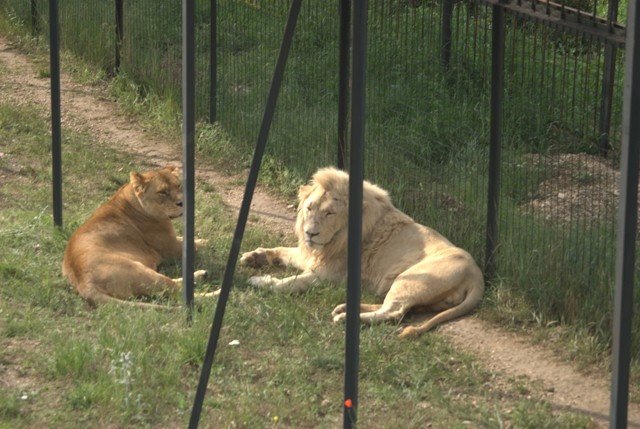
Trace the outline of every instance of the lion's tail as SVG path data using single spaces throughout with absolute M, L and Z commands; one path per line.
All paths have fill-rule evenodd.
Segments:
M 468 313 L 476 307 L 480 302 L 482 298 L 484 290 L 484 285 L 480 279 L 481 283 L 473 286 L 463 301 L 458 305 L 441 312 L 423 323 L 405 327 L 400 334 L 400 337 L 404 337 L 415 336 L 432 329 L 436 326 L 442 323 L 464 315 Z

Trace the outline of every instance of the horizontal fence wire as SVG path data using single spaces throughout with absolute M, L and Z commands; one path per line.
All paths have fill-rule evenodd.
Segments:
M 600 0 L 483 2 L 455 1 L 451 10 L 450 35 L 443 31 L 443 2 L 435 0 L 369 0 L 365 176 L 389 190 L 396 205 L 470 251 L 479 262 L 483 261 L 487 198 L 492 5 L 502 5 L 506 12 L 501 185 L 497 270 L 505 294 L 528 302 L 535 320 L 547 323 L 579 323 L 606 345 L 610 343 L 611 299 L 613 291 L 614 233 L 618 193 L 624 51 L 620 41 L 624 31 L 626 3 L 617 6 Z M 266 168 L 285 169 L 295 177 L 306 178 L 320 166 L 335 164 L 337 135 L 339 1 L 304 2 L 271 132 L 265 160 Z M 247 154 L 255 141 L 289 4 L 279 0 L 219 0 L 218 5 L 218 123 Z M 137 83 L 141 98 L 153 94 L 179 105 L 181 51 L 180 2 L 124 1 L 124 21 L 120 71 Z M 111 3 L 70 0 L 61 3 L 61 46 L 107 70 L 112 70 L 116 43 L 115 12 Z M 197 69 L 197 112 L 204 120 L 208 111 L 209 2 L 197 2 L 196 19 Z M 47 19 L 46 2 L 36 1 L 36 19 L 27 1 L 5 0 L 3 4 L 9 14 L 46 37 Z M 610 64 L 614 73 L 607 79 Z

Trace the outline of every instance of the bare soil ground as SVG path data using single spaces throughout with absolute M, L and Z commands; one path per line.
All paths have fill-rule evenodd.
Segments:
M 493 376 L 493 382 L 486 388 L 496 390 L 517 380 L 531 386 L 529 394 L 547 401 L 558 410 L 567 410 L 590 416 L 594 427 L 608 427 L 610 392 L 608 374 L 587 374 L 578 371 L 551 351 L 539 345 L 534 345 L 525 338 L 501 329 L 482 320 L 475 314 L 447 324 L 439 329 L 454 346 L 473 355 Z M 98 87 L 79 84 L 63 74 L 61 83 L 63 126 L 92 133 L 97 141 L 128 152 L 145 156 L 153 165 L 180 164 L 182 143 L 178 139 L 157 135 L 129 117 L 119 114 L 116 104 Z M 50 80 L 38 76 L 39 69 L 31 60 L 0 37 L 0 99 L 4 102 L 41 106 L 43 117 L 47 117 L 50 104 Z M 252 220 L 272 229 L 288 233 L 292 230 L 295 214 L 292 207 L 261 189 L 257 189 L 252 204 Z M 200 162 L 197 166 L 197 180 L 207 182 L 220 193 L 226 205 L 237 214 L 245 190 L 237 183 L 243 183 L 244 178 L 227 176 Z M 640 406 L 631 403 L 629 410 L 629 427 L 640 427 Z M 12 383 L 5 378 L 2 383 Z

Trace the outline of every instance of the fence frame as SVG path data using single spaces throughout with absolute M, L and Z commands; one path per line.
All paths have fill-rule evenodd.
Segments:
M 628 391 L 630 358 L 632 303 L 636 248 L 638 172 L 640 168 L 640 123 L 631 119 L 640 115 L 640 46 L 635 40 L 636 29 L 640 22 L 640 11 L 635 0 L 629 0 L 626 30 L 606 20 L 564 7 L 559 9 L 552 3 L 531 1 L 531 9 L 523 8 L 520 0 L 515 4 L 502 0 L 478 0 L 493 6 L 494 19 L 500 24 L 493 29 L 492 80 L 492 156 L 495 165 L 490 174 L 487 238 L 495 240 L 486 256 L 493 257 L 497 241 L 497 223 L 494 231 L 492 211 L 497 211 L 498 204 L 499 172 L 495 166 L 499 156 L 501 88 L 497 89 L 502 79 L 500 43 L 504 43 L 503 14 L 507 11 L 604 40 L 607 45 L 626 48 L 624 101 L 623 112 L 620 199 L 616 260 L 616 272 L 614 305 L 612 391 L 610 409 L 610 427 L 623 428 L 627 426 Z M 210 337 L 200 382 L 189 427 L 197 427 L 201 407 L 197 410 L 198 401 L 203 398 L 207 383 L 213 356 L 209 349 L 217 340 L 230 288 L 259 167 L 266 142 L 289 47 L 294 29 L 301 0 L 292 0 L 290 19 L 296 13 L 295 19 L 288 24 L 269 95 L 243 202 Z M 52 126 L 53 217 L 55 226 L 62 227 L 62 178 L 58 9 L 57 0 L 49 0 L 51 96 Z M 364 68 L 361 63 L 355 64 L 356 53 L 361 61 L 366 61 L 366 30 L 367 0 L 355 0 L 354 11 L 359 12 L 354 23 L 354 79 L 352 115 L 357 126 L 352 128 L 351 163 L 353 182 L 362 184 L 362 152 L 359 146 L 364 140 L 364 115 L 359 116 L 364 110 Z M 185 121 L 191 121 L 192 111 L 190 107 L 194 79 L 188 82 L 188 78 L 194 70 L 195 62 L 192 57 L 195 42 L 188 29 L 193 11 L 194 0 L 183 0 L 184 51 L 183 70 L 183 96 Z M 183 154 L 185 161 L 186 194 L 193 199 L 194 189 L 194 163 L 191 157 L 194 146 L 194 133 L 190 123 L 183 128 Z M 345 427 L 355 424 L 357 413 L 345 401 Z M 350 215 L 350 229 L 357 229 L 358 214 L 357 207 Z M 193 204 L 190 215 L 185 217 L 185 227 L 193 229 Z M 182 261 L 189 263 L 189 245 L 185 244 Z M 353 401 L 357 390 L 347 393 L 345 376 L 345 398 Z M 349 254 L 349 260 L 358 260 L 356 247 Z M 358 185 L 349 188 L 357 199 Z M 359 281 L 359 273 L 353 279 L 350 265 L 350 281 Z M 582 25 L 582 21 L 591 19 L 591 27 Z M 536 9 L 536 4 L 546 7 L 544 13 Z M 353 346 L 354 339 L 347 339 L 346 347 Z M 356 25 L 365 33 L 356 33 Z M 216 63 L 212 55 L 212 66 Z M 343 6 L 350 0 L 343 0 Z

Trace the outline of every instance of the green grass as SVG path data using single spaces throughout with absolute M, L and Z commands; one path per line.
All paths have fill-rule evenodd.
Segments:
M 114 181 L 126 180 L 128 170 L 148 168 L 144 161 L 110 149 L 86 134 L 63 129 L 65 228 L 54 228 L 50 212 L 50 184 L 47 119 L 35 106 L 19 107 L 0 104 L 0 140 L 5 142 L 0 168 L 6 177 L 0 189 L 0 343 L 0 374 L 10 382 L 0 384 L 0 428 L 161 427 L 184 427 L 189 417 L 216 300 L 199 300 L 192 324 L 188 324 L 184 312 L 146 310 L 107 305 L 92 310 L 68 288 L 59 271 L 67 236 L 116 188 Z M 344 300 L 344 285 L 322 285 L 302 295 L 278 295 L 246 287 L 245 278 L 251 272 L 239 269 L 230 298 L 201 419 L 201 428 L 262 427 L 332 428 L 341 426 L 344 347 L 344 326 L 330 323 L 330 308 Z M 537 389 L 519 379 L 500 389 L 491 388 L 491 375 L 482 369 L 472 357 L 453 349 L 435 332 L 411 341 L 399 340 L 394 324 L 362 329 L 360 349 L 360 426 L 422 428 L 429 422 L 435 427 L 500 427 L 508 422 L 519 428 L 560 427 L 588 427 L 586 418 L 552 410 L 542 397 L 531 393 Z M 197 195 L 196 231 L 212 242 L 198 257 L 196 265 L 213 273 L 205 289 L 219 284 L 234 222 L 211 187 L 199 184 Z M 278 236 L 249 227 L 243 248 L 279 244 Z M 162 268 L 170 273 L 180 268 L 176 263 Z

